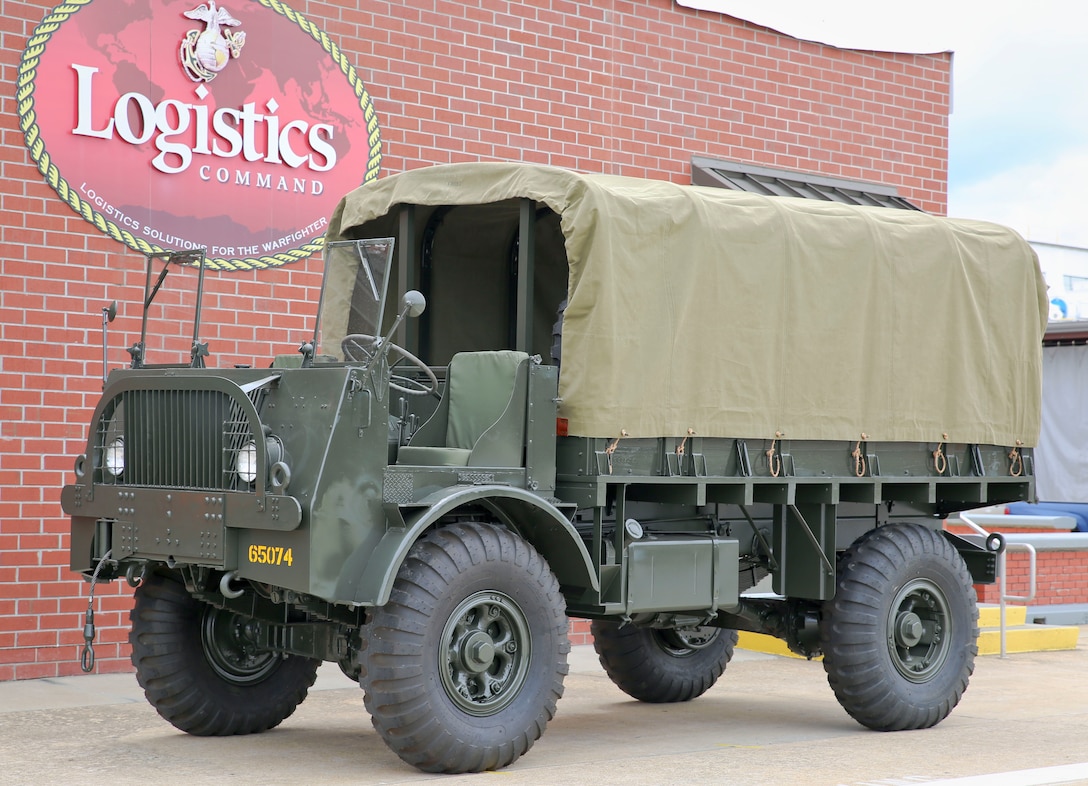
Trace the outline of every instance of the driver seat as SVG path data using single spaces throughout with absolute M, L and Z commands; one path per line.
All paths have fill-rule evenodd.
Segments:
M 519 467 L 524 465 L 524 453 L 528 367 L 530 359 L 527 353 L 512 350 L 455 353 L 449 364 L 445 393 L 433 416 L 418 429 L 409 443 L 398 450 L 397 465 Z

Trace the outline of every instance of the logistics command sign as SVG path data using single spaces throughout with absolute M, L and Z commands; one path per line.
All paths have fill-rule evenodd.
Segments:
M 265 267 L 303 259 L 321 248 L 328 217 L 341 195 L 378 176 L 381 159 L 380 130 L 370 97 L 351 64 L 324 32 L 278 0 L 207 0 L 78 0 L 55 7 L 34 32 L 24 51 L 17 88 L 18 108 L 27 146 L 41 173 L 62 199 L 99 230 L 141 252 L 205 247 L 210 266 L 229 269 Z

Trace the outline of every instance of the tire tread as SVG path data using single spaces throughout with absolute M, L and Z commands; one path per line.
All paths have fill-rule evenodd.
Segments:
M 372 722 L 389 747 L 408 763 L 426 772 L 478 772 L 506 767 L 530 749 L 555 714 L 557 703 L 563 693 L 563 678 L 568 673 L 567 656 L 570 650 L 564 600 L 557 581 L 545 561 L 532 546 L 510 530 L 484 522 L 456 523 L 431 532 L 414 545 L 399 570 L 389 602 L 377 610 L 364 638 L 365 655 L 360 680 Z M 555 641 L 553 657 L 536 667 L 551 674 L 537 690 L 536 707 L 527 707 L 519 700 L 501 710 L 495 728 L 488 726 L 489 718 L 474 718 L 453 729 L 439 720 L 435 702 L 448 701 L 421 665 L 435 653 L 426 651 L 429 633 L 444 623 L 434 616 L 448 599 L 450 587 L 464 581 L 467 575 L 493 572 L 512 584 L 531 587 L 543 611 L 541 638 Z
M 261 732 L 274 727 L 290 716 L 307 695 L 316 678 L 319 661 L 295 656 L 288 657 L 264 682 L 248 686 L 229 684 L 217 676 L 207 664 L 201 651 L 199 627 L 202 604 L 190 596 L 181 583 L 160 573 L 148 576 L 135 593 L 135 604 L 130 614 L 131 659 L 147 699 L 161 716 L 177 728 L 195 736 L 226 736 Z
M 591 625 L 594 646 L 601 664 L 609 678 L 623 691 L 639 701 L 650 703 L 673 703 L 689 701 L 701 695 L 711 688 L 724 672 L 733 654 L 739 636 L 735 630 L 723 630 L 712 645 L 704 650 L 695 650 L 689 656 L 679 657 L 669 654 L 654 642 L 654 630 L 605 620 L 594 620 Z
M 941 533 L 917 524 L 896 524 L 879 527 L 864 534 L 842 555 L 835 597 L 825 604 L 820 626 L 825 670 L 830 685 L 841 705 L 859 723 L 875 730 L 887 731 L 928 728 L 937 724 L 951 712 L 966 690 L 977 653 L 978 617 L 973 586 L 962 557 Z M 952 632 L 964 641 L 949 654 L 950 662 L 927 683 L 913 684 L 903 679 L 891 664 L 884 632 L 886 617 L 881 612 L 882 604 L 917 573 L 928 567 L 947 577 L 946 594 L 951 616 L 957 615 L 956 604 L 963 604 L 959 611 L 968 620 L 963 629 Z

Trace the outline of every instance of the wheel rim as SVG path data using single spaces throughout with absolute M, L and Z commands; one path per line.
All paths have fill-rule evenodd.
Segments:
M 515 601 L 503 593 L 486 591 L 474 594 L 460 603 L 450 616 L 443 629 L 440 670 L 444 691 L 458 708 L 471 715 L 486 716 L 499 712 L 515 699 L 526 679 L 531 655 L 531 637 L 526 617 Z
M 653 638 L 659 647 L 674 657 L 684 657 L 692 655 L 697 651 L 711 646 L 721 633 L 721 629 L 710 626 L 691 626 L 668 629 L 653 629 Z
M 201 627 L 201 643 L 206 659 L 217 675 L 226 681 L 237 684 L 255 684 L 265 679 L 276 669 L 281 661 L 276 653 L 257 649 L 256 630 L 251 629 L 245 618 L 210 606 L 203 616 Z
M 950 606 L 944 592 L 932 581 L 925 579 L 915 579 L 904 586 L 894 598 L 887 624 L 887 642 L 892 661 L 898 672 L 911 682 L 922 683 L 928 681 L 940 670 L 950 652 L 952 639 Z

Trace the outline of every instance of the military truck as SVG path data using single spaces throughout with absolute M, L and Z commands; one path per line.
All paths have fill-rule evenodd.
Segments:
M 160 716 L 193 735 L 245 734 L 276 727 L 304 700 L 323 660 L 360 682 L 375 728 L 399 757 L 424 771 L 459 772 L 504 768 L 528 750 L 555 714 L 568 668 L 568 617 L 588 619 L 603 669 L 621 690 L 642 702 L 683 702 L 703 694 L 723 675 L 742 630 L 771 634 L 805 657 L 821 656 L 829 683 L 846 712 L 872 730 L 922 729 L 945 719 L 966 689 L 977 650 L 976 583 L 993 581 L 1000 536 L 966 540 L 942 530 L 942 517 L 962 509 L 1032 498 L 1040 393 L 1040 341 L 1047 314 L 1045 288 L 1033 252 L 1015 233 L 994 225 L 889 209 L 770 197 L 528 165 L 495 163 L 439 166 L 390 176 L 346 195 L 331 218 L 312 337 L 295 353 L 286 343 L 266 367 L 216 367 L 200 329 L 200 293 L 213 286 L 192 252 L 149 254 L 143 328 L 129 367 L 111 372 L 61 503 L 71 518 L 71 567 L 97 582 L 124 578 L 136 589 L 130 639 L 137 678 Z M 192 325 L 155 335 L 157 298 L 179 282 L 191 288 Z

